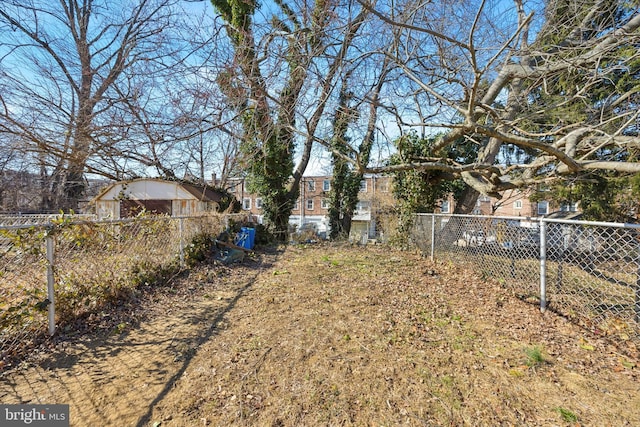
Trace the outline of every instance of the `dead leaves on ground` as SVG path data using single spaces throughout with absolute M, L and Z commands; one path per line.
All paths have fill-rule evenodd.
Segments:
M 227 327 L 198 350 L 188 370 L 154 415 L 173 414 L 170 425 L 187 425 L 204 420 L 212 425 L 500 425 L 565 425 L 567 419 L 590 425 L 630 423 L 640 419 L 640 397 L 637 359 L 550 312 L 543 314 L 534 306 L 520 300 L 497 282 L 483 279 L 467 267 L 446 261 L 432 263 L 415 254 L 376 247 L 363 249 L 344 246 L 289 247 L 272 268 L 261 275 L 226 317 Z

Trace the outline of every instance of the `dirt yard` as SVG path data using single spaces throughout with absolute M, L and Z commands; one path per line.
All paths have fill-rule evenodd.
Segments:
M 0 403 L 69 403 L 72 426 L 316 426 L 320 425 L 395 426 L 486 426 L 509 425 L 548 426 L 640 426 L 640 363 L 637 345 L 625 341 L 615 346 L 551 313 L 541 314 L 538 308 L 517 299 L 498 283 L 481 281 L 472 271 L 445 261 L 433 264 L 413 253 L 397 252 L 383 247 L 353 248 L 346 246 L 321 246 L 289 247 L 281 252 L 257 254 L 237 266 L 206 265 L 141 303 L 139 322 L 118 323 L 109 335 L 89 334 L 58 341 L 54 348 L 0 377 Z

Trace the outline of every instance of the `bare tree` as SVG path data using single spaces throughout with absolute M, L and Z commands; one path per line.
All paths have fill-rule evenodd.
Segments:
M 369 13 L 356 3 L 284 1 L 279 0 L 269 7 L 259 8 L 257 2 L 238 0 L 212 0 L 213 5 L 226 24 L 228 40 L 233 49 L 233 56 L 225 73 L 220 73 L 219 82 L 229 101 L 240 113 L 243 119 L 245 164 L 253 187 L 262 197 L 266 224 L 283 241 L 287 236 L 288 219 L 299 192 L 300 181 L 310 160 L 314 143 L 329 134 L 331 121 L 327 106 L 337 101 L 336 87 L 348 59 L 360 53 L 356 47 L 360 34 L 365 27 Z
M 153 169 L 157 175 L 170 179 L 186 178 L 204 183 L 209 181 L 212 173 L 224 180 L 237 172 L 241 132 L 236 121 L 237 113 L 226 106 L 214 80 L 200 74 L 193 68 L 200 68 L 202 64 L 183 67 L 172 66 L 170 75 L 162 78 L 150 78 L 144 73 L 138 73 L 114 87 L 122 100 L 118 107 L 112 109 L 112 121 L 124 125 L 112 128 L 111 144 L 99 153 L 104 163 L 116 161 L 111 168 L 121 177 L 144 174 Z M 179 71 L 180 80 L 172 77 Z
M 638 114 L 640 18 L 637 4 L 609 1 L 584 0 L 579 2 L 556 0 L 543 3 L 514 0 L 511 8 L 504 2 L 465 0 L 458 2 L 424 2 L 411 0 L 398 3 L 371 3 L 359 0 L 382 23 L 393 28 L 396 36 L 392 59 L 403 71 L 406 80 L 397 86 L 405 101 L 403 105 L 387 100 L 387 110 L 395 113 L 402 129 L 424 129 L 429 132 L 444 130 L 428 156 L 390 167 L 367 168 L 372 171 L 418 169 L 435 171 L 464 179 L 471 189 L 460 205 L 461 210 L 471 211 L 478 193 L 495 195 L 506 189 L 531 185 L 598 170 L 632 173 L 640 172 L 640 163 L 636 154 L 638 143 Z M 470 164 L 461 164 L 443 155 L 445 149 L 461 139 L 478 144 L 477 160 Z M 522 162 L 507 160 L 508 147 L 511 152 L 527 153 Z M 414 108 L 409 110 L 406 100 L 415 100 Z
M 388 57 L 367 54 L 365 58 L 359 56 L 348 71 L 343 74 L 337 106 L 333 119 L 333 133 L 329 142 L 321 141 L 332 152 L 331 161 L 333 169 L 331 189 L 329 193 L 329 209 L 328 213 L 331 239 L 349 235 L 352 221 L 359 199 L 358 195 L 363 177 L 363 167 L 368 166 L 376 138 L 376 124 L 378 120 L 378 100 L 390 71 L 390 61 Z
M 130 129 L 136 125 L 132 111 L 141 106 L 148 110 L 139 111 L 138 119 L 151 120 L 151 105 L 156 112 L 167 100 L 158 97 L 159 90 L 143 92 L 149 86 L 154 87 L 157 76 L 168 76 L 170 67 L 185 60 L 179 53 L 184 46 L 176 42 L 177 0 L 142 0 L 135 2 L 116 3 L 99 0 L 6 0 L 0 10 L 0 35 L 3 41 L 0 51 L 0 132 L 12 135 L 21 141 L 26 151 L 34 153 L 43 174 L 47 175 L 52 197 L 49 208 L 76 208 L 78 200 L 83 197 L 85 173 L 95 173 L 112 178 L 125 177 L 133 168 L 126 158 L 134 156 L 122 143 L 129 135 Z M 148 151 L 136 164 L 161 165 L 159 149 L 150 155 Z M 154 135 L 153 142 L 156 148 L 162 144 L 158 136 Z M 146 96 L 144 105 L 138 96 Z
M 237 118 L 238 112 L 230 108 L 219 88 L 217 76 L 226 69 L 228 53 L 223 45 L 214 45 L 213 40 L 224 27 L 209 14 L 195 13 L 191 10 L 176 23 L 177 28 L 163 38 L 171 37 L 170 49 L 162 59 L 163 66 L 159 68 L 146 62 L 139 63 L 113 86 L 121 101 L 111 111 L 113 123 L 123 123 L 115 129 L 109 149 L 102 153 L 105 162 L 120 159 L 114 166 L 121 166 L 120 175 L 139 175 L 153 171 L 160 176 L 171 179 L 184 178 L 205 183 L 215 174 L 222 186 L 229 177 L 238 174 L 239 143 L 242 137 Z

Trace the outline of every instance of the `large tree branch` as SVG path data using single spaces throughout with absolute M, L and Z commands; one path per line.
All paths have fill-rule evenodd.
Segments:
M 6 13 L 4 9 L 0 7 L 0 15 L 13 27 L 17 29 L 25 35 L 46 52 L 55 62 L 60 68 L 71 87 L 78 93 L 79 91 L 79 87 L 76 83 L 66 63 L 43 37 L 42 37 L 34 30 L 28 28 Z
M 368 15 L 368 10 L 362 10 L 353 20 L 349 25 L 338 53 L 332 61 L 326 76 L 323 80 L 321 93 L 318 104 L 307 124 L 307 135 L 311 136 L 315 135 L 316 130 L 324 113 L 326 105 L 333 90 L 335 84 L 334 79 L 343 63 L 349 49 L 360 28 Z M 293 189 L 296 188 L 309 162 L 313 145 L 314 138 L 307 137 L 303 147 L 301 159 L 296 169 L 293 174 L 293 181 L 289 188 Z
M 398 28 L 403 28 L 408 30 L 427 34 L 437 39 L 440 39 L 448 42 L 458 47 L 467 51 L 469 50 L 469 46 L 466 44 L 441 32 L 432 30 L 432 29 L 420 26 L 412 25 L 405 21 L 398 20 L 391 18 L 375 9 L 375 5 L 365 0 L 357 0 L 363 7 L 365 9 L 370 12 L 385 23 Z

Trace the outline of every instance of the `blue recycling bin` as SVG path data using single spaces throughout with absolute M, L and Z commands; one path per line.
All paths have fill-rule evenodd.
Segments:
M 236 241 L 236 245 L 248 249 L 253 249 L 255 242 L 255 228 L 242 227 L 240 232 L 237 237 Z

